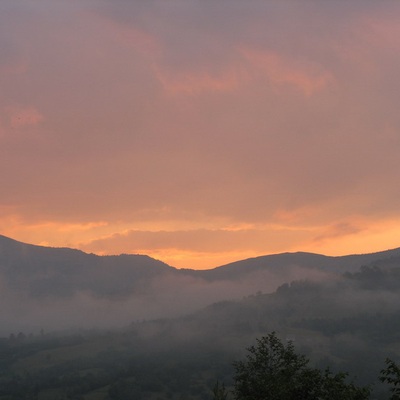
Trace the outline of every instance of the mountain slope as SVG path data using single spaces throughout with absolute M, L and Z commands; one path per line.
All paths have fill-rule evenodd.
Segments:
M 302 252 L 276 254 L 256 257 L 227 264 L 213 269 L 201 271 L 195 271 L 196 274 L 203 277 L 208 280 L 240 279 L 249 274 L 267 270 L 271 272 L 281 272 L 297 268 L 339 274 L 357 271 L 360 267 L 374 263 L 394 257 L 400 256 L 400 248 L 379 252 L 366 254 L 339 256 L 327 256 L 318 254 Z
M 124 326 L 135 320 L 181 316 L 215 302 L 241 298 L 258 292 L 271 293 L 284 283 L 301 280 L 316 282 L 336 280 L 345 272 L 357 271 L 362 265 L 381 264 L 400 257 L 400 249 L 372 254 L 334 257 L 305 253 L 286 253 L 260 257 L 240 261 L 213 269 L 202 271 L 176 269 L 162 262 L 143 255 L 98 256 L 67 248 L 51 248 L 24 244 L 0 235 L 0 334 L 18 330 L 65 329 L 72 327 L 101 327 Z
M 67 248 L 53 248 L 31 245 L 0 236 L 0 272 L 4 280 L 16 290 L 22 289 L 30 292 L 32 296 L 61 295 L 72 294 L 81 290 L 88 291 L 97 296 L 120 296 L 128 294 L 141 285 L 156 277 L 173 273 L 178 271 L 162 262 L 143 255 L 97 256 L 93 254 L 87 254 L 81 251 Z

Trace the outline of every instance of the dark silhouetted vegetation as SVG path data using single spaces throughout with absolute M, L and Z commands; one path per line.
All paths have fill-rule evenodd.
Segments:
M 328 368 L 323 371 L 310 367 L 308 359 L 304 356 L 296 353 L 292 342 L 289 341 L 286 345 L 277 337 L 275 333 L 271 333 L 257 340 L 257 344 L 248 348 L 248 353 L 244 361 L 235 362 L 235 370 L 233 396 L 236 400 L 353 400 L 364 400 L 369 398 L 370 392 L 369 388 L 357 386 L 351 382 L 347 382 L 347 374 L 341 372 L 333 374 Z

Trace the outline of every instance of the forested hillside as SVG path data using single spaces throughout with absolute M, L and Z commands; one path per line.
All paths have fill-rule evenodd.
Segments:
M 173 268 L 162 262 L 143 255 L 98 256 L 67 248 L 51 248 L 21 243 L 0 235 L 0 286 L 2 298 L 0 318 L 0 335 L 7 335 L 13 331 L 39 333 L 42 328 L 48 331 L 71 329 L 113 328 L 126 326 L 133 321 L 184 316 L 215 302 L 240 299 L 258 292 L 273 293 L 280 285 L 303 279 L 314 283 L 333 282 L 344 273 L 357 271 L 362 265 L 385 263 L 390 258 L 394 260 L 400 255 L 400 249 L 364 255 L 332 257 L 306 253 L 286 253 L 254 258 L 203 271 Z
M 374 265 L 366 266 L 357 272 L 347 273 L 334 281 L 326 282 L 297 281 L 282 285 L 274 293 L 250 295 L 240 300 L 215 303 L 195 313 L 179 318 L 135 322 L 122 331 L 84 331 L 74 335 L 52 334 L 44 332 L 40 335 L 29 336 L 28 332 L 15 333 L 1 341 L 1 399 L 96 399 L 100 400 L 132 398 L 139 399 L 211 399 L 213 385 L 218 381 L 223 381 L 229 386 L 232 382 L 232 362 L 243 357 L 246 349 L 255 339 L 275 330 L 282 340 L 293 340 L 296 350 L 309 356 L 313 365 L 319 368 L 330 366 L 333 370 L 348 371 L 359 385 L 372 385 L 374 398 L 387 399 L 387 391 L 377 379 L 387 357 L 397 360 L 400 356 L 400 277 L 399 258 L 393 257 Z

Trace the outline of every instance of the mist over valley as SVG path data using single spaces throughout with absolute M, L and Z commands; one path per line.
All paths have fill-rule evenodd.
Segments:
M 98 256 L 67 248 L 49 248 L 21 243 L 5 237 L 0 237 L 0 279 L 2 302 L 0 333 L 6 335 L 15 331 L 32 332 L 74 329 L 109 328 L 124 327 L 137 320 L 178 317 L 183 316 L 218 301 L 235 300 L 257 293 L 272 293 L 283 284 L 301 280 L 313 282 L 337 282 L 344 273 L 357 271 L 361 266 L 399 255 L 399 249 L 374 254 L 333 257 L 304 253 L 286 253 L 245 260 L 208 270 L 178 269 L 144 255 Z
M 293 340 L 297 349 L 310 357 L 317 367 L 349 371 L 362 385 L 373 385 L 374 398 L 385 399 L 388 391 L 376 379 L 386 357 L 400 357 L 400 249 L 395 249 L 372 254 L 331 257 L 307 253 L 285 253 L 244 260 L 208 270 L 178 269 L 143 255 L 98 256 L 67 248 L 50 248 L 26 244 L 0 236 L 1 303 L 0 380 L 5 386 L 0 391 L 0 399 L 20 399 L 32 392 L 31 379 L 41 397 L 66 395 L 69 400 L 75 398 L 108 400 L 123 399 L 127 395 L 145 399 L 161 398 L 211 399 L 211 389 L 217 380 L 232 384 L 232 362 L 244 356 L 245 349 L 257 338 L 274 331 L 284 340 Z M 17 390 L 10 382 L 18 375 L 22 386 Z

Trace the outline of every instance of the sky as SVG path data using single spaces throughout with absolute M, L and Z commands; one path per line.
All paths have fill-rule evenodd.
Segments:
M 57 247 L 71 247 L 98 254 L 146 254 L 179 268 L 209 269 L 239 259 L 274 253 L 304 251 L 332 255 L 366 253 L 400 247 L 400 1 L 214 0 L 106 0 L 1 0 L 0 11 L 0 234 L 28 243 Z

